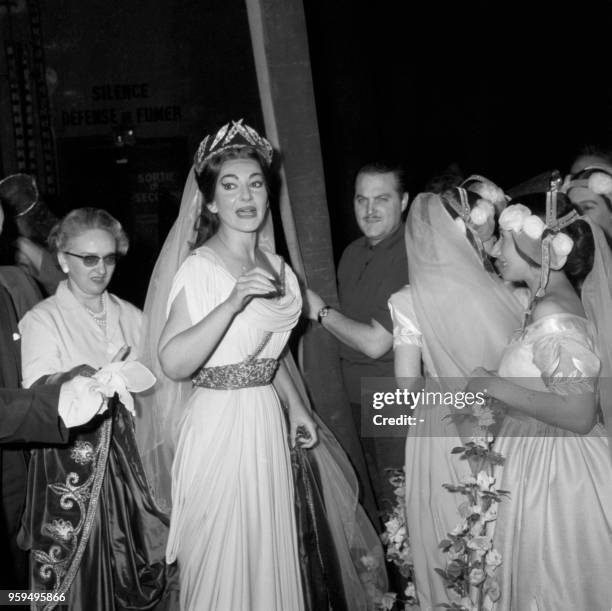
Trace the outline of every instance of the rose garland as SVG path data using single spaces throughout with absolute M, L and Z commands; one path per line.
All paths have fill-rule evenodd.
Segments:
M 389 473 L 389 482 L 393 485 L 396 501 L 387 514 L 385 524 L 385 531 L 381 536 L 385 551 L 386 560 L 398 567 L 399 572 L 406 582 L 402 598 L 391 592 L 386 593 L 383 599 L 381 609 L 389 609 L 398 608 L 407 611 L 418 606 L 418 599 L 414 582 L 414 565 L 406 521 L 405 510 L 406 483 L 404 469 L 387 469 Z
M 495 421 L 493 412 L 489 404 L 474 406 L 473 415 L 477 420 L 476 434 L 464 445 L 453 448 L 451 453 L 460 455 L 460 459 L 469 460 L 475 474 L 465 478 L 459 485 L 443 484 L 449 492 L 462 494 L 468 499 L 459 506 L 460 522 L 439 545 L 448 558 L 445 569 L 435 569 L 457 599 L 451 603 L 441 603 L 439 607 L 459 611 L 479 611 L 490 608 L 501 596 L 499 584 L 495 576 L 495 571 L 502 561 L 501 555 L 493 546 L 493 528 L 497 515 L 498 504 L 510 492 L 495 489 L 494 468 L 506 459 L 492 449 L 495 439 L 490 430 Z

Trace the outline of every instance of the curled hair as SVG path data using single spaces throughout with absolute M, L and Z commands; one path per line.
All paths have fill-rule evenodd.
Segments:
M 572 239 L 573 246 L 562 269 L 579 295 L 584 280 L 593 267 L 595 246 L 594 239 L 590 226 L 584 219 L 578 219 L 560 231 Z M 544 221 L 546 220 L 546 193 L 534 193 L 512 200 L 508 205 L 520 203 L 528 207 L 532 214 L 536 215 Z M 568 213 L 575 208 L 565 194 L 557 193 L 557 216 L 561 217 Z M 530 265 L 537 265 L 530 259 L 526 259 Z M 525 258 L 518 249 L 518 253 Z
M 73 210 L 64 217 L 54 226 L 49 235 L 48 244 L 53 251 L 58 252 L 65 250 L 70 240 L 86 231 L 94 229 L 104 230 L 113 236 L 116 242 L 116 251 L 123 256 L 128 252 L 129 242 L 127 235 L 119 222 L 105 210 L 91 207 L 86 207 Z
M 195 172 L 196 181 L 203 198 L 202 208 L 200 216 L 196 222 L 197 235 L 192 248 L 197 248 L 203 244 L 216 233 L 219 227 L 218 215 L 210 211 L 208 207 L 214 200 L 217 183 L 222 166 L 226 161 L 242 159 L 250 159 L 256 161 L 260 165 L 268 193 L 270 193 L 271 173 L 269 166 L 259 151 L 255 147 L 245 146 L 244 147 L 228 149 L 215 155 L 205 163 L 200 172 Z

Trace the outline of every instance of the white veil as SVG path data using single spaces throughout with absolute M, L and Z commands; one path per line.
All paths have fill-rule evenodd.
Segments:
M 602 229 L 588 218 L 583 217 L 590 225 L 594 238 L 595 248 L 593 266 L 590 272 L 585 279 L 581 291 L 581 299 L 588 318 L 595 325 L 597 333 L 597 342 L 601 364 L 599 380 L 599 401 L 608 437 L 612 439 L 612 253 Z M 612 454 L 612 442 L 609 448 Z
M 482 260 L 444 207 L 441 196 L 429 193 L 424 193 L 417 196 L 411 207 L 406 227 L 406 243 L 408 255 L 409 273 L 416 315 L 421 333 L 427 340 L 424 349 L 424 361 L 430 373 L 441 378 L 466 378 L 476 366 L 482 366 L 488 369 L 496 369 L 503 349 L 508 343 L 514 331 L 521 327 L 522 307 L 502 281 L 484 269 Z
M 157 353 L 159 339 L 167 317 L 167 301 L 175 274 L 190 252 L 196 236 L 196 222 L 202 206 L 202 197 L 191 168 L 183 193 L 179 214 L 163 246 L 152 274 L 144 308 L 144 325 L 139 353 L 143 363 L 154 373 L 158 381 L 153 390 L 140 396 L 137 403 L 136 436 L 144 465 L 154 494 L 161 506 L 167 510 L 171 508 L 171 470 L 178 430 L 186 400 L 192 390 L 190 381 L 176 382 L 167 378 L 162 370 Z M 335 438 L 312 409 L 311 412 L 318 425 L 319 443 L 308 453 L 316 462 L 326 516 L 337 555 L 348 608 L 363 611 L 372 607 L 372 591 L 385 592 L 387 587 L 384 556 L 379 538 L 358 501 L 358 487 L 355 474 L 346 455 Z M 305 403 L 310 406 L 309 396 L 300 373 L 290 353 L 287 349 L 283 360 Z M 273 226 L 270 212 L 259 233 L 258 242 L 265 249 L 274 250 Z
M 159 505 L 168 511 L 171 505 L 171 468 L 175 447 L 177 431 L 182 409 L 191 390 L 191 381 L 174 382 L 167 377 L 162 370 L 158 355 L 159 340 L 167 318 L 167 301 L 175 274 L 188 255 L 196 236 L 196 223 L 202 206 L 202 197 L 197 185 L 193 168 L 191 168 L 184 189 L 178 216 L 167 237 L 158 258 L 151 277 L 145 302 L 143 328 L 138 353 L 142 361 L 156 376 L 157 384 L 147 393 L 138 396 L 136 415 L 136 438 L 149 481 Z

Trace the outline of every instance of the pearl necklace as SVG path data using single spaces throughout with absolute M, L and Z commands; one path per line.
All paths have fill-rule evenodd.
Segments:
M 107 312 L 106 305 L 106 293 L 103 293 L 100 299 L 102 308 L 100 312 L 96 312 L 91 309 L 85 305 L 85 308 L 88 313 L 93 319 L 96 324 L 104 331 L 106 330 L 106 326 L 107 322 L 106 317 Z

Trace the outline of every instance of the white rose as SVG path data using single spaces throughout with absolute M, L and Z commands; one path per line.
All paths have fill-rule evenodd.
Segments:
M 467 544 L 468 548 L 474 550 L 480 550 L 481 552 L 485 552 L 491 549 L 492 545 L 491 538 L 483 535 L 484 536 L 476 536 L 471 539 Z
M 495 566 L 499 566 L 502 562 L 502 558 L 500 553 L 496 549 L 492 549 L 486 554 L 485 561 L 487 565 Z
M 463 234 L 464 235 L 466 235 L 466 227 L 464 222 L 462 218 L 458 217 L 454 218 L 454 222 Z
M 487 220 L 487 216 L 486 212 L 482 206 L 476 206 L 471 210 L 470 215 L 470 219 L 475 225 L 479 226 L 485 224 Z
M 606 173 L 602 172 L 595 172 L 589 177 L 588 182 L 588 188 L 592 191 L 597 194 L 607 194 L 612 192 L 612 176 Z
M 531 215 L 525 219 L 522 226 L 522 231 L 529 237 L 533 239 L 537 239 L 541 238 L 545 228 L 545 224 L 539 217 L 534 215 Z
M 466 522 L 462 522 L 453 528 L 450 533 L 454 536 L 458 536 L 462 535 L 467 528 L 467 524 Z
M 570 237 L 563 233 L 557 233 L 552 240 L 551 245 L 556 255 L 563 257 L 569 255 L 573 247 L 573 241 Z
M 404 592 L 404 596 L 407 598 L 416 598 L 416 591 L 414 583 L 409 583 Z
M 524 220 L 531 215 L 530 210 L 522 204 L 514 204 L 504 209 L 499 218 L 499 225 L 501 229 L 517 232 L 521 230 Z
M 489 218 L 492 218 L 494 214 L 494 206 L 489 202 L 483 199 L 479 199 L 477 203 L 470 213 L 470 219 L 474 224 L 479 226 L 485 224 Z
M 475 568 L 470 571 L 469 576 L 469 580 L 472 585 L 478 585 L 483 582 L 485 578 L 485 574 L 483 570 L 478 568 Z
M 401 544 L 405 539 L 406 537 L 406 527 L 402 526 L 392 535 L 391 540 L 397 545 Z
M 489 475 L 485 471 L 480 471 L 477 476 L 477 482 L 480 488 L 483 489 L 488 490 L 490 486 L 495 483 L 495 478 Z
M 505 201 L 505 196 L 502 190 L 498 187 L 492 183 L 487 183 L 481 182 L 477 184 L 470 187 L 470 189 L 480 195 L 483 199 L 487 200 L 492 203 L 495 203 Z
M 472 440 L 475 444 L 478 447 L 486 449 L 489 449 L 489 444 L 486 438 L 482 436 L 478 437 L 473 437 Z

